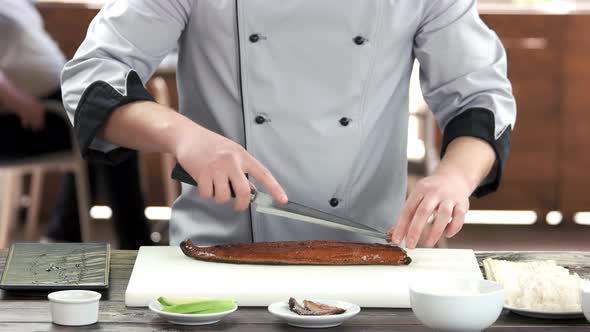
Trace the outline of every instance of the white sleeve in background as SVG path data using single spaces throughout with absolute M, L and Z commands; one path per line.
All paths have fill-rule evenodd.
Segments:
M 62 74 L 62 91 L 65 107 L 74 125 L 82 153 L 86 158 L 103 160 L 109 162 L 116 162 L 126 150 L 96 138 L 96 134 L 116 108 L 124 104 L 139 100 L 150 100 L 151 97 L 143 85 L 153 73 L 163 58 L 176 46 L 189 18 L 192 4 L 192 0 L 116 0 L 108 3 L 91 22 L 85 39 L 72 60 L 67 63 Z
M 45 97 L 54 93 L 59 88 L 60 80 L 60 75 L 65 59 L 60 49 L 44 29 L 42 20 L 33 3 L 27 0 L 0 0 L 0 68 L 8 80 L 16 87 L 30 95 L 38 97 Z

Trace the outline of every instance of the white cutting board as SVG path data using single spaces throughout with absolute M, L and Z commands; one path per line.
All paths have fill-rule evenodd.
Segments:
M 277 301 L 286 300 L 291 296 L 300 298 L 333 299 L 348 301 L 364 307 L 410 308 L 408 282 L 422 279 L 429 280 L 446 277 L 463 277 L 483 279 L 473 251 L 460 249 L 420 249 L 408 250 L 408 255 L 413 259 L 409 266 L 297 266 L 231 264 L 203 262 L 185 256 L 178 247 L 141 247 L 139 251 L 125 295 L 126 306 L 147 306 L 150 301 L 160 296 L 233 298 L 242 306 L 266 306 Z

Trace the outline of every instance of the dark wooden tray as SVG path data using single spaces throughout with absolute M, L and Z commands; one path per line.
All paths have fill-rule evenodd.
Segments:
M 46 290 L 69 289 L 107 289 L 109 285 L 110 247 L 109 243 L 50 243 L 46 244 L 36 243 L 16 243 L 11 246 L 0 282 L 0 288 L 7 290 Z

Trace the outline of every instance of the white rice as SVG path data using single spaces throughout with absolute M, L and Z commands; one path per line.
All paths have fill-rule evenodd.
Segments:
M 568 312 L 581 311 L 579 290 L 584 280 L 576 274 L 570 274 L 566 268 L 559 266 L 553 261 L 508 262 L 503 260 L 485 259 L 484 266 L 488 279 L 498 282 L 505 288 L 505 304 L 514 308 L 554 312 Z

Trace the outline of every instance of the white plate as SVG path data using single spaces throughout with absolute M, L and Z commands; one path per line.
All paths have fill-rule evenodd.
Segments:
M 157 300 L 153 300 L 149 305 L 150 310 L 157 313 L 160 317 L 169 322 L 174 324 L 185 325 L 207 325 L 216 323 L 220 321 L 221 319 L 237 310 L 238 306 L 236 305 L 233 309 L 223 312 L 219 313 L 207 314 L 182 314 L 166 312 L 162 311 L 162 306 Z
M 576 319 L 584 317 L 582 311 L 576 312 L 555 312 L 535 310 L 527 309 L 523 309 L 511 307 L 507 305 L 504 305 L 504 308 L 513 312 L 518 315 L 530 317 L 534 318 L 549 319 Z
M 341 325 L 342 323 L 358 314 L 361 310 L 359 306 L 348 302 L 332 300 L 312 299 L 310 301 L 336 306 L 346 310 L 344 313 L 336 315 L 320 316 L 305 316 L 299 315 L 291 311 L 287 301 L 274 303 L 268 307 L 268 311 L 273 315 L 283 320 L 288 324 L 295 327 L 312 328 L 327 328 Z

